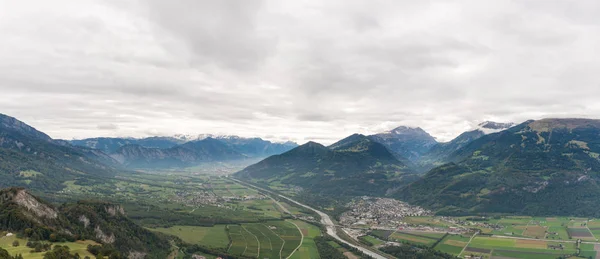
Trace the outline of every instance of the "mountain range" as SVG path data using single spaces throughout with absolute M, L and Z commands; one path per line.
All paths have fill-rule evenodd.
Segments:
M 86 178 L 88 182 L 109 177 L 114 177 L 117 173 L 130 168 L 164 168 L 193 166 L 207 162 L 239 160 L 266 157 L 270 155 L 282 153 L 297 146 L 295 143 L 274 143 L 257 138 L 250 138 L 228 137 L 220 139 L 209 138 L 178 144 L 175 138 L 165 137 L 155 137 L 136 140 L 132 139 L 100 138 L 77 141 L 54 140 L 46 134 L 12 117 L 0 113 L 0 178 L 0 187 L 21 186 L 40 191 L 55 191 L 62 190 L 66 181 Z M 115 152 L 106 152 L 114 148 Z
M 369 136 L 354 134 L 327 147 L 313 141 L 297 147 L 294 143 L 273 143 L 259 139 L 247 139 L 235 137 L 212 137 L 181 143 L 167 137 L 128 143 L 113 139 L 111 145 L 100 145 L 115 150 L 108 154 L 103 150 L 91 148 L 92 140 L 83 141 L 82 147 L 72 142 L 57 140 L 11 117 L 0 114 L 0 187 L 23 186 L 43 191 L 63 190 L 65 181 L 85 178 L 87 182 L 114 176 L 127 168 L 163 168 L 191 166 L 209 161 L 228 161 L 268 157 L 233 176 L 258 183 L 264 186 L 295 186 L 306 192 L 331 197 L 367 195 L 393 197 L 434 210 L 439 214 L 456 215 L 491 213 L 502 213 L 536 215 L 559 215 L 600 216 L 600 120 L 580 119 L 551 119 L 531 120 L 520 124 L 484 122 L 477 129 L 466 132 L 449 142 L 439 143 L 421 128 L 399 127 L 391 131 Z M 109 143 L 107 139 L 96 139 L 101 143 Z
M 561 215 L 600 216 L 600 121 L 585 119 L 543 119 L 527 121 L 519 125 L 489 122 L 481 123 L 477 129 L 462 134 L 450 142 L 442 143 L 435 142 L 419 128 L 401 127 L 386 133 L 371 136 L 353 135 L 338 142 L 327 148 L 316 143 L 310 143 L 280 155 L 272 157 L 239 172 L 235 176 L 268 185 L 283 183 L 308 188 L 310 192 L 326 192 L 334 189 L 338 195 L 368 193 L 393 197 L 434 210 L 439 214 L 462 215 L 489 213 L 503 213 L 533 215 Z M 361 155 L 361 162 L 345 161 L 341 167 L 339 160 L 349 150 Z M 386 184 L 372 185 L 374 168 L 395 168 L 376 175 Z M 370 152 L 378 146 L 386 148 L 388 152 Z M 355 177 L 362 177 L 362 185 L 349 181 Z M 366 142 L 380 144 L 369 148 L 362 148 Z M 422 177 L 408 177 L 419 171 L 423 173 Z M 404 176 L 399 179 L 393 176 Z
M 72 145 L 100 150 L 109 155 L 119 163 L 129 168 L 157 168 L 188 167 L 198 165 L 205 162 L 242 160 L 250 158 L 263 158 L 285 152 L 297 146 L 294 142 L 275 143 L 258 138 L 243 138 L 235 136 L 219 136 L 207 134 L 194 136 L 178 135 L 171 137 L 153 137 L 137 139 L 133 138 L 95 138 L 66 141 Z

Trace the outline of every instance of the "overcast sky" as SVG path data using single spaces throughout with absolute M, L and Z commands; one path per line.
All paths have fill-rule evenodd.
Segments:
M 390 129 L 400 125 L 420 126 L 441 141 L 446 141 L 484 120 L 520 122 L 545 117 L 600 117 L 600 0 L 556 1 L 521 0 L 509 1 L 426 1 L 322 0 L 308 1 L 150 0 L 136 1 L 114 0 L 0 0 L 0 112 L 16 117 L 56 138 L 68 139 L 101 136 L 135 136 L 214 133 L 264 137 L 273 140 L 315 141 L 327 144 L 354 132 L 371 133 Z

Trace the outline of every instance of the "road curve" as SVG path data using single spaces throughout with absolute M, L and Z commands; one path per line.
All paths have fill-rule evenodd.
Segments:
M 328 215 L 318 210 L 296 201 L 292 199 L 282 195 L 273 192 L 239 180 L 229 177 L 228 179 L 247 185 L 259 190 L 270 193 L 277 196 L 287 200 L 300 206 L 306 208 L 315 212 L 321 217 L 321 223 L 326 226 L 327 234 L 341 242 L 346 244 L 359 250 L 365 254 L 373 258 L 378 259 L 387 259 L 387 258 L 376 253 L 363 247 L 354 245 L 339 237 L 337 234 L 336 226 Z

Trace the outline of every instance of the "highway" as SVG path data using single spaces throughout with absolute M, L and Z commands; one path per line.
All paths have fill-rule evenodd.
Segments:
M 253 185 L 230 177 L 229 179 L 251 187 L 258 190 L 263 191 L 287 200 L 300 206 L 313 211 L 317 213 L 321 218 L 321 223 L 325 226 L 327 230 L 327 234 L 331 236 L 339 241 L 357 249 L 369 256 L 376 259 L 387 259 L 387 258 L 376 253 L 366 248 L 352 244 L 341 238 L 337 234 L 336 226 L 331 219 L 330 216 L 318 210 L 306 205 L 296 201 L 290 198 Z

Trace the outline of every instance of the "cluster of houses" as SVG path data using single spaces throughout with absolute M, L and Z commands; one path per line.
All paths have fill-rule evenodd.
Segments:
M 349 210 L 342 214 L 339 221 L 341 225 L 350 226 L 356 226 L 358 225 L 374 227 L 376 226 L 383 227 L 395 228 L 402 223 L 403 218 L 409 216 L 425 216 L 432 215 L 432 212 L 417 206 L 412 206 L 407 203 L 393 199 L 368 197 L 365 196 L 355 200 L 348 204 Z

